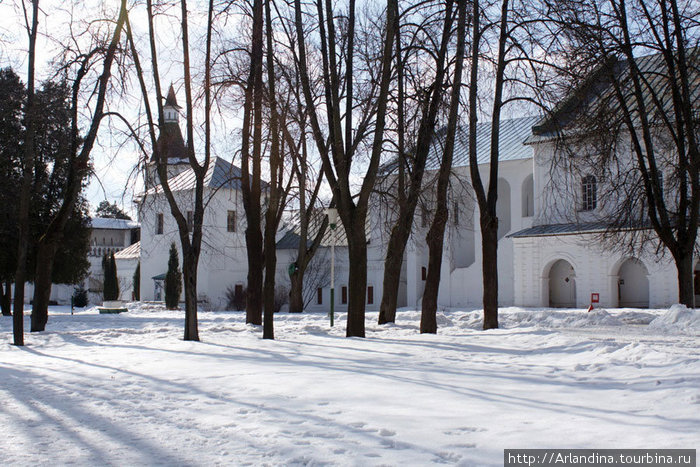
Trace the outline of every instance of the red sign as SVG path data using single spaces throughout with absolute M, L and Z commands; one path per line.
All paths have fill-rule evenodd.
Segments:
M 599 293 L 591 293 L 591 303 L 599 303 Z

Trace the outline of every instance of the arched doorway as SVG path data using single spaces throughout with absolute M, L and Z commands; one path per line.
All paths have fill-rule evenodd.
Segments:
M 618 274 L 618 287 L 619 307 L 649 308 L 649 290 L 648 273 L 647 269 L 642 262 L 635 258 L 629 258 L 621 264 Z
M 576 306 L 576 295 L 575 272 L 573 266 L 566 260 L 560 259 L 555 262 L 550 269 L 549 274 L 549 306 L 553 307 L 572 308 Z

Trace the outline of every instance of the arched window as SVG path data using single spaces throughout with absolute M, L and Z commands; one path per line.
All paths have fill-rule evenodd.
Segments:
M 582 178 L 582 202 L 581 211 L 588 211 L 595 210 L 597 206 L 597 183 L 596 178 L 592 175 L 588 175 Z

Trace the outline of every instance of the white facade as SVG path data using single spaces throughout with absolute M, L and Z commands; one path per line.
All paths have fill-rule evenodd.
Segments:
M 247 284 L 247 260 L 245 242 L 245 218 L 240 190 L 233 188 L 235 184 L 229 183 L 229 187 L 215 188 L 216 174 L 232 168 L 229 163 L 217 158 L 211 162 L 204 195 L 207 206 L 204 216 L 202 245 L 198 268 L 198 299 L 203 305 L 218 309 L 225 309 L 227 288 Z M 153 190 L 139 200 L 139 219 L 141 223 L 141 239 L 140 252 L 141 270 L 140 297 L 142 301 L 160 301 L 164 299 L 162 292 L 162 279 L 157 279 L 167 272 L 170 245 L 174 243 L 177 247 L 180 270 L 182 266 L 182 255 L 178 230 L 175 220 L 170 213 L 170 207 L 163 193 Z M 175 192 L 178 204 L 185 215 L 194 209 L 194 190 L 186 187 Z M 188 170 L 172 179 L 171 186 L 175 186 L 190 174 Z M 235 213 L 235 226 L 229 226 L 229 212 Z M 162 228 L 159 228 L 159 216 L 162 216 Z
M 572 307 L 585 308 L 591 303 L 592 294 L 597 294 L 599 306 L 662 307 L 678 301 L 676 270 L 668 255 L 661 257 L 650 251 L 633 257 L 603 249 L 594 232 L 563 227 L 574 225 L 568 214 L 574 213 L 573 220 L 581 225 L 595 221 L 595 214 L 579 210 L 580 187 L 571 173 L 552 171 L 551 161 L 555 147 L 550 141 L 526 145 L 534 118 L 502 122 L 503 137 L 500 150 L 497 211 L 499 220 L 498 264 L 500 305 Z M 205 211 L 204 236 L 198 271 L 198 298 L 203 307 L 226 309 L 226 290 L 238 286 L 244 289 L 247 279 L 247 262 L 244 233 L 245 220 L 240 191 L 234 182 L 217 189 L 226 178 L 215 174 L 239 169 L 220 159 L 215 159 L 205 182 L 205 199 L 209 200 Z M 483 295 L 481 237 L 478 208 L 470 184 L 469 168 L 463 155 L 455 158 L 450 191 L 450 212 L 444 247 L 438 303 L 440 307 L 481 307 Z M 171 243 L 175 243 L 182 264 L 178 231 L 165 197 L 156 187 L 139 200 L 139 219 L 141 223 L 141 300 L 163 300 L 161 279 L 167 270 L 168 254 Z M 424 199 L 416 211 L 412 234 L 406 249 L 401 275 L 398 305 L 419 308 L 422 298 L 428 255 L 425 237 L 432 215 L 429 189 Z M 371 208 L 368 230 L 367 310 L 377 310 L 381 301 L 384 264 L 391 214 L 387 206 L 378 205 Z M 328 311 L 330 307 L 330 238 L 325 238 L 307 274 L 307 311 Z M 335 248 L 335 309 L 343 312 L 347 307 L 346 293 L 349 286 L 347 245 L 341 240 Z M 296 245 L 287 245 L 277 249 L 277 284 L 289 288 L 288 267 L 296 259 Z M 191 175 L 186 170 L 171 179 L 178 202 L 185 214 L 192 203 Z M 488 182 L 488 149 L 479 145 L 479 169 L 484 181 Z M 425 175 L 425 186 L 432 187 L 436 170 L 433 166 Z M 555 196 L 548 189 L 553 183 L 571 188 Z M 236 220 L 235 232 L 229 231 L 228 218 L 233 211 Z M 489 141 L 487 125 L 480 129 L 480 141 Z M 279 233 L 278 240 L 285 234 L 284 230 Z

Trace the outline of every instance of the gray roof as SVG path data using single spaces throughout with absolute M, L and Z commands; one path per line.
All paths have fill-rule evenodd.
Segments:
M 297 249 L 301 239 L 300 234 L 300 225 L 299 212 L 295 211 L 287 222 L 287 231 L 277 243 L 277 249 Z M 344 227 L 339 217 L 335 231 L 334 233 L 328 226 L 320 243 L 322 247 L 329 247 L 334 243 L 337 247 L 347 246 L 347 239 Z M 307 247 L 310 247 L 317 233 L 321 228 L 326 215 L 323 209 L 317 209 L 309 222 L 308 231 Z M 370 216 L 367 216 L 365 224 L 366 237 L 369 242 L 371 234 L 370 221 Z
M 139 223 L 135 221 L 122 219 L 108 218 L 91 218 L 91 228 L 96 229 L 128 230 L 141 227 Z
M 599 113 L 611 116 L 620 115 L 620 102 L 617 97 L 611 76 L 618 82 L 625 95 L 626 104 L 632 109 L 636 108 L 629 71 L 629 61 L 611 57 L 600 65 L 581 85 L 564 98 L 548 116 L 542 118 L 533 128 L 533 135 L 527 140 L 528 144 L 552 139 L 567 131 L 578 128 L 583 120 Z M 663 113 L 673 119 L 673 107 L 669 83 L 669 73 L 663 54 L 653 54 L 634 59 L 645 83 L 642 90 L 645 106 L 651 110 L 649 118 L 658 118 Z M 700 48 L 687 49 L 688 63 L 695 64 L 689 68 L 691 97 L 696 107 L 700 102 Z M 655 96 L 660 98 L 662 113 L 658 113 L 659 108 L 654 101 Z
M 610 228 L 610 225 L 602 222 L 591 222 L 589 223 L 576 223 L 554 224 L 539 225 L 524 229 L 509 235 L 507 237 L 519 238 L 558 235 L 570 235 L 582 233 L 604 232 Z
M 207 188 L 220 189 L 218 188 L 236 189 L 240 189 L 242 173 L 240 169 L 229 162 L 216 156 L 211 160 L 206 174 L 204 180 L 204 186 Z M 168 180 L 170 188 L 173 192 L 191 190 L 195 189 L 195 176 L 194 171 L 191 167 L 186 170 L 176 175 Z M 163 192 L 162 186 L 158 185 L 148 190 L 145 194 L 154 194 Z M 266 187 L 266 182 L 261 185 Z
M 532 158 L 532 149 L 523 144 L 532 133 L 532 128 L 542 117 L 536 116 L 501 120 L 499 138 L 499 162 L 506 161 L 528 159 Z M 477 123 L 477 164 L 486 164 L 490 163 L 491 137 L 491 122 Z M 453 160 L 453 167 L 465 167 L 469 166 L 468 126 L 462 126 L 457 130 Z M 439 169 L 446 132 L 444 128 L 438 131 L 434 141 L 426 168 L 428 170 L 435 170 Z

